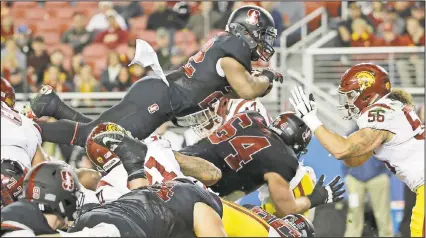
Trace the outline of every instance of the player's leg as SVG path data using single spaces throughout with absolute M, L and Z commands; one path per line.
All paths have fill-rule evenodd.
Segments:
M 31 109 L 37 117 L 47 116 L 52 117 L 58 120 L 62 119 L 66 119 L 78 122 L 86 123 L 91 121 L 92 119 L 79 112 L 71 107 L 61 100 L 54 90 L 48 85 L 44 85 L 41 89 L 35 98 L 32 99 L 30 105 L 31 105 Z
M 226 232 L 229 237 L 268 237 L 269 231 L 269 225 L 258 216 L 247 209 L 231 202 L 222 199 L 223 209 L 223 214 L 222 219 L 224 226 Z
M 364 182 L 359 181 L 350 175 L 347 175 L 345 179 L 347 187 L 349 205 L 346 224 L 346 228 L 344 236 L 347 237 L 361 237 L 364 226 L 364 208 L 365 194 L 366 186 Z
M 57 143 L 78 145 L 84 147 L 88 135 L 94 127 L 100 123 L 107 122 L 113 122 L 118 124 L 127 130 L 131 132 L 133 136 L 142 139 L 147 137 L 159 126 L 172 118 L 172 112 L 168 92 L 168 87 L 160 80 L 152 78 L 138 81 L 131 87 L 125 97 L 116 105 L 104 112 L 96 119 L 88 123 L 78 123 L 74 121 L 66 120 L 61 120 L 51 123 L 39 123 L 42 130 L 42 134 L 43 140 Z
M 393 237 L 393 231 L 391 211 L 390 202 L 390 179 L 387 174 L 383 174 L 367 181 L 367 189 L 370 196 L 370 201 L 378 228 L 378 233 L 379 237 Z
M 410 228 L 411 237 L 425 237 L 425 213 L 424 208 L 425 210 L 424 203 L 424 184 L 417 189 L 416 194 L 416 204 L 412 210 L 412 214 Z

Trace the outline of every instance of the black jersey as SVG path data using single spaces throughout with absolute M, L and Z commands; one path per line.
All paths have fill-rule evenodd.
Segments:
M 35 235 L 50 234 L 58 233 L 52 229 L 49 225 L 45 217 L 38 207 L 39 205 L 23 200 L 12 203 L 1 210 L 1 235 L 7 232 L 15 231 L 20 230 L 31 230 Z
M 208 41 L 201 47 L 200 51 L 190 58 L 187 63 L 179 70 L 167 75 L 167 78 L 170 83 L 170 95 L 172 106 L 175 116 L 179 117 L 187 115 L 204 109 L 212 103 L 219 99 L 225 94 L 231 91 L 231 88 L 223 73 L 218 72 L 218 60 L 224 57 L 232 57 L 244 66 L 251 73 L 251 55 L 249 46 L 245 42 L 226 32 L 222 32 L 217 35 Z
M 237 114 L 233 117 L 214 133 L 208 137 L 203 139 L 196 144 L 185 148 L 180 151 L 181 153 L 199 157 L 207 160 L 222 170 L 222 177 L 220 181 L 211 187 L 216 192 L 223 196 L 227 195 L 236 190 L 240 190 L 246 192 L 251 192 L 259 186 L 265 183 L 264 178 L 264 173 L 273 172 L 280 174 L 285 179 L 289 181 L 293 178 L 299 165 L 297 157 L 291 148 L 284 143 L 282 139 L 268 129 L 265 119 L 257 112 L 251 111 Z
M 121 236 L 128 237 L 174 237 L 183 236 L 187 237 L 195 236 L 193 229 L 193 213 L 195 203 L 201 202 L 206 204 L 213 208 L 222 217 L 222 205 L 220 199 L 215 194 L 211 193 L 195 184 L 175 181 L 168 181 L 168 182 L 149 186 L 134 190 L 124 195 L 115 201 L 104 205 L 95 207 L 90 209 L 81 215 L 70 232 L 82 230 L 85 227 L 93 227 L 102 222 L 114 224 L 120 231 Z

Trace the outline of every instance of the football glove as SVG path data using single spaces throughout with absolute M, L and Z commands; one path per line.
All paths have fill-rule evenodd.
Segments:
M 265 76 L 269 79 L 270 83 L 273 83 L 274 81 L 278 82 L 283 83 L 284 77 L 283 79 L 283 75 L 279 73 L 272 69 L 268 68 L 266 68 L 261 71 L 259 75 L 261 75 Z
M 320 125 L 321 127 L 322 123 L 318 118 L 316 114 L 317 110 L 315 100 L 312 94 L 309 95 L 309 100 L 308 98 L 303 90 L 301 86 L 297 87 L 295 87 L 291 92 L 292 97 L 288 99 L 296 111 L 297 116 L 301 117 L 302 119 L 305 123 L 311 130 L 313 133 Z
M 343 199 L 343 196 L 342 196 L 345 191 L 346 190 L 341 188 L 344 186 L 344 182 L 340 180 L 340 176 L 336 176 L 330 183 L 324 186 L 323 185 L 325 177 L 324 175 L 321 175 L 320 179 L 319 179 L 314 188 L 312 193 L 311 194 L 307 196 L 311 203 L 311 208 L 324 204 L 329 203 L 337 202 Z

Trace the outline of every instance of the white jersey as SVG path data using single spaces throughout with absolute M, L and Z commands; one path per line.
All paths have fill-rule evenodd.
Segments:
M 229 120 L 235 115 L 242 112 L 247 111 L 256 111 L 262 115 L 268 125 L 271 123 L 271 119 L 268 114 L 266 109 L 262 103 L 260 102 L 259 98 L 254 99 L 256 100 L 233 99 L 229 100 L 229 102 L 227 106 L 227 114 L 225 118 L 225 122 Z
M 147 151 L 144 164 L 145 174 L 150 184 L 153 184 L 168 181 L 176 177 L 184 177 L 184 176 L 180 169 L 180 166 L 176 160 L 169 141 L 155 136 L 151 136 L 144 140 L 147 146 Z M 128 175 L 122 164 L 117 166 L 101 179 L 96 190 L 96 195 L 100 203 L 102 204 L 114 201 L 123 195 L 129 192 L 127 181 Z
M 369 128 L 388 131 L 394 134 L 393 138 L 388 142 L 375 149 L 373 153 L 376 158 L 386 163 L 389 169 L 396 174 L 396 176 L 406 183 L 413 192 L 420 186 L 424 184 L 424 126 L 411 106 L 402 103 L 396 100 L 392 100 L 387 98 L 383 98 L 363 111 L 357 121 L 359 128 Z
M 36 152 L 38 145 L 41 145 L 42 141 L 38 125 L 35 122 L 7 106 L 4 102 L 1 102 L 1 158 L 6 158 L 19 161 L 30 169 L 32 160 Z

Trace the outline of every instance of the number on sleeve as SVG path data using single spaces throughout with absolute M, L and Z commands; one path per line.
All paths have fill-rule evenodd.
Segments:
M 7 107 L 3 106 L 3 103 L 1 106 L 1 116 L 6 119 L 10 120 L 10 121 L 18 126 L 22 126 L 22 120 L 21 115 L 17 112 Z
M 417 135 L 416 134 L 415 139 L 422 140 L 426 139 L 425 138 L 424 126 L 416 114 L 411 106 L 406 105 L 403 109 L 404 115 L 405 115 L 413 130 L 414 131 L 418 130 L 420 127 L 421 129 Z M 414 119 L 413 117 L 414 115 Z
M 165 202 L 167 202 L 173 197 L 174 193 L 172 190 L 174 188 L 175 184 L 165 183 L 160 183 L 162 184 L 157 184 L 151 187 L 156 190 L 156 195 Z
M 373 122 L 375 121 L 380 122 L 384 122 L 385 117 L 384 116 L 385 111 L 380 109 L 376 109 L 378 110 L 374 110 L 368 111 L 368 122 Z
M 204 59 L 207 52 L 213 45 L 216 40 L 216 38 L 212 38 L 204 44 L 198 52 L 194 55 L 190 57 L 187 63 L 183 68 L 184 68 L 184 71 L 187 77 L 190 78 L 192 77 L 196 70 L 192 64 L 191 61 L 192 61 L 195 63 L 201 63 Z

